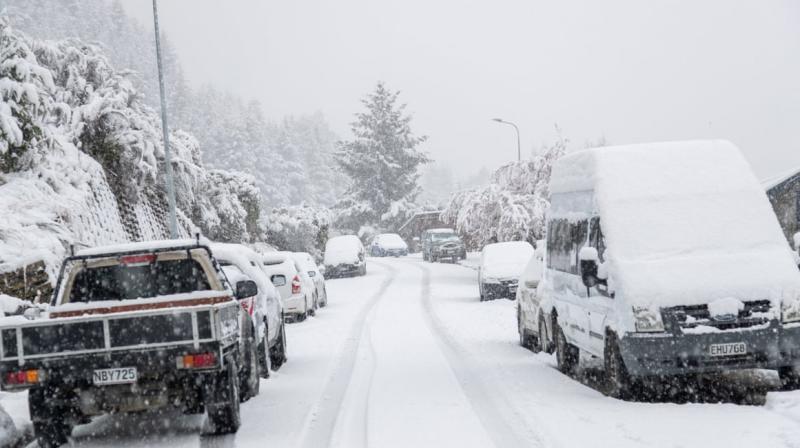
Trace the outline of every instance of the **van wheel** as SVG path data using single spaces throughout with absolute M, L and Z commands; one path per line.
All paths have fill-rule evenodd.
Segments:
M 213 434 L 228 434 L 237 432 L 240 425 L 240 406 L 237 367 L 235 360 L 230 360 L 226 370 L 218 375 L 211 383 L 206 394 L 206 406 L 208 413 L 208 418 Z
M 541 311 L 540 309 L 539 315 L 540 313 L 538 324 L 538 340 L 540 348 L 544 352 L 549 354 L 553 353 L 554 349 L 554 344 L 551 343 L 547 335 L 546 327 L 546 323 Z
M 308 310 L 309 315 L 314 316 L 316 316 L 316 310 L 318 309 L 318 305 L 316 293 L 313 298 L 312 303 L 311 309 Z
M 558 370 L 567 375 L 571 375 L 575 372 L 579 359 L 579 349 L 573 345 L 568 343 L 562 329 L 558 323 L 556 317 L 554 317 L 554 324 L 556 340 L 556 350 L 557 366 Z
M 538 346 L 537 338 L 535 336 L 528 334 L 527 330 L 526 330 L 522 321 L 522 314 L 520 306 L 517 307 L 518 327 L 518 331 L 520 339 L 520 345 L 525 348 L 534 352 L 534 353 L 538 353 L 540 350 Z
M 626 368 L 619 348 L 617 336 L 613 332 L 609 332 L 606 336 L 604 355 L 604 359 L 605 373 L 607 385 L 607 395 L 614 398 L 625 399 L 632 397 L 632 380 Z

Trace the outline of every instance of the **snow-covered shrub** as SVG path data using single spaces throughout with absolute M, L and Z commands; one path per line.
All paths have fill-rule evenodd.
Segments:
M 545 215 L 549 206 L 549 180 L 553 162 L 565 152 L 565 142 L 561 141 L 546 150 L 544 154 L 531 160 L 510 163 L 499 168 L 492 175 L 490 184 L 477 189 L 459 192 L 452 196 L 442 215 L 442 219 L 453 224 L 471 248 L 477 249 L 494 242 L 513 241 L 527 241 L 532 243 L 543 237 L 545 228 Z
M 298 252 L 308 252 L 318 260 L 321 260 L 323 250 L 328 238 L 328 233 L 332 219 L 330 210 L 303 205 L 299 206 L 276 208 L 262 218 L 267 232 L 267 242 L 283 250 L 288 250 Z

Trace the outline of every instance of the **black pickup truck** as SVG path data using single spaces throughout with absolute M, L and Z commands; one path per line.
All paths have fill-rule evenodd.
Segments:
M 0 319 L 0 386 L 4 391 L 29 390 L 29 409 L 39 446 L 56 446 L 65 443 L 75 425 L 88 422 L 91 416 L 114 412 L 132 412 L 177 405 L 187 413 L 207 413 L 211 433 L 229 433 L 237 431 L 240 422 L 239 402 L 257 393 L 260 372 L 253 335 L 249 335 L 243 320 L 250 317 L 236 300 L 257 294 L 256 284 L 251 281 L 241 281 L 233 289 L 207 246 L 193 240 L 175 240 L 132 244 L 86 250 L 67 258 L 63 264 L 49 309 L 40 315 L 15 316 Z

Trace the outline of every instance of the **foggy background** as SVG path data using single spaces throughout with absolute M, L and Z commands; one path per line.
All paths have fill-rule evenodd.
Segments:
M 610 144 L 714 137 L 730 139 L 743 150 L 761 179 L 800 165 L 800 135 L 795 131 L 800 112 L 798 48 L 800 44 L 800 3 L 789 1 L 564 1 L 448 1 L 304 0 L 299 1 L 211 0 L 160 0 L 161 28 L 175 46 L 188 79 L 193 86 L 209 83 L 249 99 L 259 99 L 268 118 L 276 120 L 285 115 L 321 111 L 341 138 L 349 138 L 349 123 L 360 108 L 359 101 L 380 79 L 399 91 L 414 115 L 413 130 L 430 137 L 424 147 L 437 162 L 451 166 L 458 176 L 470 176 L 484 166 L 490 169 L 517 157 L 514 129 L 489 121 L 493 116 L 516 122 L 521 129 L 523 158 L 542 143 L 556 140 L 555 122 L 576 148 L 604 136 Z M 152 0 L 124 0 L 123 7 L 152 30 Z

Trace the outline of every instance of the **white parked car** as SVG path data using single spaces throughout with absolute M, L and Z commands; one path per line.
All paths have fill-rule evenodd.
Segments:
M 290 252 L 270 252 L 262 256 L 262 264 L 271 281 L 280 293 L 284 304 L 285 315 L 292 318 L 296 321 L 303 321 L 310 315 L 314 315 L 316 310 L 315 297 L 315 287 L 301 268 Z
M 261 257 L 249 248 L 238 244 L 225 244 L 215 243 L 210 247 L 215 257 L 222 267 L 231 284 L 236 285 L 239 280 L 253 280 L 258 288 L 257 296 L 239 302 L 251 317 L 258 343 L 258 353 L 263 377 L 268 377 L 270 364 L 275 371 L 286 361 L 286 339 L 283 314 L 283 304 L 279 293 L 270 281 L 268 276 L 261 265 Z
M 331 238 L 327 241 L 324 257 L 325 274 L 328 278 L 348 276 L 364 276 L 367 272 L 367 268 L 365 256 L 365 249 L 360 239 L 354 235 L 345 235 Z
M 313 282 L 317 296 L 317 302 L 320 307 L 325 307 L 328 302 L 327 292 L 325 284 L 325 278 L 316 263 L 313 257 L 308 252 L 296 252 L 294 255 L 301 268 Z
M 382 257 L 391 256 L 396 257 L 408 255 L 409 249 L 407 243 L 397 234 L 391 233 L 382 234 L 376 235 L 370 245 L 370 255 L 376 257 Z
M 755 368 L 777 369 L 783 379 L 793 381 L 798 377 L 792 367 L 798 361 L 800 341 L 800 274 L 765 193 L 738 149 L 727 141 L 660 143 L 591 149 L 569 153 L 554 164 L 551 181 L 551 206 L 548 217 L 546 267 L 539 287 L 546 326 L 539 339 L 555 343 L 558 369 L 572 373 L 582 352 L 603 360 L 610 396 L 630 396 L 632 387 L 645 377 L 703 373 Z
M 518 331 L 521 345 L 536 352 L 543 350 L 550 352 L 551 346 L 543 347 L 539 342 L 539 325 L 544 325 L 544 321 L 539 312 L 540 308 L 540 297 L 538 293 L 538 286 L 542 276 L 545 247 L 545 240 L 538 240 L 534 254 L 521 273 L 516 294 L 517 304 L 517 315 Z
M 503 298 L 513 299 L 516 295 L 519 277 L 523 269 L 533 255 L 534 250 L 530 243 L 522 241 L 489 244 L 484 247 L 481 253 L 478 281 L 481 301 Z

